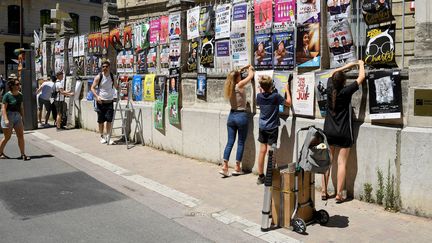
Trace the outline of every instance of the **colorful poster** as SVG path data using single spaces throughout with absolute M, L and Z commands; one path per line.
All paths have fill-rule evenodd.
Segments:
M 179 112 L 178 99 L 179 101 L 178 94 L 170 94 L 168 97 L 168 104 L 167 104 L 169 112 L 169 120 L 170 124 L 175 125 L 179 124 L 180 123 Z
M 86 55 L 85 54 L 85 37 L 86 36 L 82 35 L 80 36 L 79 37 L 79 47 L 78 47 L 79 49 L 78 50 L 79 54 L 77 55 L 82 56 Z
M 198 73 L 197 76 L 196 90 L 196 94 L 198 99 L 206 100 L 207 96 L 207 74 L 205 73 Z
M 136 24 L 135 24 L 133 29 L 134 43 L 135 52 L 138 53 L 142 51 L 143 51 L 142 44 L 142 24 L 140 23 Z
M 215 67 L 219 69 L 225 70 L 229 70 L 231 67 L 230 48 L 230 40 L 220 40 L 215 43 L 216 45 L 216 50 Z
M 255 84 L 256 94 L 261 93 L 262 91 L 262 89 L 260 87 L 259 82 L 263 76 L 267 76 L 271 78 L 273 77 L 273 70 L 266 70 L 264 71 L 256 71 L 254 76 Z
M 200 36 L 203 37 L 210 35 L 214 35 L 214 24 L 215 13 L 212 5 L 207 6 L 201 7 L 200 11 L 200 15 L 199 28 Z
M 85 60 L 84 56 L 79 56 L 81 57 L 73 58 L 74 66 L 76 73 L 76 75 L 80 76 L 84 76 L 85 74 L 84 63 L 85 65 Z
M 109 40 L 110 38 L 109 33 L 103 33 L 102 36 L 102 41 L 101 45 L 102 51 L 102 55 L 106 56 L 108 53 Z
M 277 33 L 273 34 L 273 42 L 274 58 L 273 62 L 274 66 L 274 69 L 281 70 L 290 70 L 294 69 L 294 30 L 289 32 L 281 33 Z
M 161 27 L 160 18 L 156 18 L 151 20 L 150 21 L 150 33 L 149 38 L 150 46 L 155 46 L 158 44 L 159 38 L 159 32 Z
M 234 69 L 238 68 L 243 67 L 249 64 L 249 57 L 247 43 L 247 39 L 245 35 L 246 34 L 239 35 L 241 34 L 236 34 L 238 35 L 233 35 L 230 40 L 231 41 L 232 59 L 232 68 Z
M 86 56 L 87 61 L 86 66 L 86 75 L 97 75 L 101 70 L 101 58 L 97 56 L 92 55 L 90 56 Z
M 160 28 L 159 43 L 162 44 L 166 44 L 168 43 L 169 31 L 169 17 L 167 16 L 161 16 L 160 19 Z
M 165 46 L 160 46 L 160 63 L 161 69 L 168 69 L 170 64 L 170 50 L 169 46 L 163 45 Z
M 292 103 L 294 113 L 297 117 L 298 115 L 303 116 L 314 116 L 314 95 L 315 77 L 314 73 L 307 73 L 300 75 L 294 73 L 294 78 L 292 92 L 293 92 Z
M 125 75 L 124 75 L 120 77 L 120 100 L 128 100 L 129 96 L 129 77 Z
M 273 80 L 274 86 L 275 88 L 282 97 L 285 97 L 285 87 L 288 83 L 290 79 L 290 75 L 292 80 L 292 73 L 290 72 L 274 72 L 273 75 Z
M 364 19 L 367 25 L 372 25 L 387 22 L 394 20 L 392 13 L 390 2 L 389 0 L 364 0 L 362 4 L 362 10 L 364 17 Z
M 155 78 L 155 74 L 147 74 L 145 75 L 144 86 L 144 100 L 147 101 L 154 101 L 155 99 L 155 87 L 154 82 Z
M 208 36 L 202 39 L 201 55 L 200 56 L 200 65 L 206 68 L 214 68 L 214 37 L 212 36 Z
M 199 46 L 199 42 L 197 41 L 191 41 L 189 44 L 189 56 L 187 62 L 187 70 L 190 72 L 197 70 L 197 64 L 198 58 L 197 54 Z
M 176 13 L 171 13 L 169 16 L 169 36 L 170 40 L 176 39 L 180 39 L 181 32 L 181 12 L 174 12 Z
M 143 52 L 137 53 L 137 73 L 140 74 L 147 73 L 147 53 L 145 51 L 141 51 Z
M 275 0 L 275 4 L 274 9 L 275 13 L 274 14 L 273 32 L 275 33 L 280 32 L 286 32 L 288 27 L 289 26 L 293 26 L 295 22 L 295 8 L 296 0 Z
M 142 95 L 143 91 L 142 84 L 142 80 L 141 76 L 138 75 L 134 75 L 132 81 L 132 97 L 133 101 L 142 101 Z
M 93 52 L 95 45 L 94 34 L 89 34 L 87 40 L 87 54 L 93 54 Z
M 319 23 L 320 21 L 320 2 L 322 1 L 312 0 L 297 0 L 297 20 L 298 24 L 311 23 Z
M 322 71 L 324 72 L 319 72 L 315 73 L 315 80 L 316 98 L 320 112 L 321 117 L 325 117 L 327 113 L 327 88 L 328 80 L 331 76 L 332 71 Z
M 259 33 L 266 32 L 269 30 L 271 30 L 273 17 L 273 11 L 272 0 L 254 0 L 254 14 L 255 28 L 255 32 Z
M 165 100 L 165 94 L 167 78 L 165 75 L 159 75 L 155 77 L 155 95 L 157 100 L 163 102 L 164 104 Z
M 141 47 L 142 49 L 146 49 L 149 48 L 150 44 L 149 39 L 149 33 L 150 25 L 146 20 L 143 24 L 142 22 L 141 31 L 141 36 L 142 34 L 141 41 Z
M 334 20 L 344 18 L 348 18 L 350 15 L 350 9 L 351 11 L 350 5 L 350 1 L 352 0 L 327 0 L 327 4 L 328 14 L 329 17 L 328 20 Z
M 117 72 L 120 73 L 125 73 L 126 56 L 123 51 L 122 53 L 122 51 L 117 54 Z
M 110 42 L 112 46 L 113 46 L 115 50 L 119 51 L 123 49 L 122 42 L 121 44 L 120 37 L 120 33 L 118 28 L 117 28 L 110 30 Z
M 164 128 L 164 103 L 161 101 L 157 100 L 154 105 L 154 112 L 153 117 L 154 115 L 154 128 L 156 129 L 163 130 Z
M 232 16 L 231 33 L 235 35 L 240 34 L 245 34 L 247 33 L 247 29 L 248 5 L 247 3 L 238 3 L 240 4 L 235 4 L 233 7 Z
M 124 58 L 125 58 L 124 67 L 124 72 L 129 73 L 133 73 L 134 61 L 134 57 L 132 51 L 125 51 Z
M 169 90 L 168 90 L 170 95 L 175 94 L 177 94 L 179 91 L 179 87 L 180 69 L 178 68 L 170 68 L 169 71 Z
M 102 39 L 102 34 L 99 32 L 93 34 L 93 54 L 96 55 L 101 55 L 102 45 L 101 47 Z
M 386 71 L 372 72 L 368 76 L 369 100 L 369 110 L 370 114 L 369 116 L 371 120 L 380 119 L 396 119 L 401 118 L 402 96 L 401 85 L 401 81 L 399 72 Z
M 272 61 L 272 51 L 273 53 L 271 34 L 258 34 L 260 35 L 255 35 L 254 48 L 254 65 L 255 69 L 259 70 L 264 69 L 271 69 L 273 64 Z
M 169 66 L 170 68 L 179 67 L 180 65 L 181 44 L 181 41 L 179 40 L 173 40 L 170 42 L 169 59 Z
M 187 10 L 187 39 L 189 40 L 200 37 L 199 36 L 199 30 L 198 25 L 199 27 L 200 11 L 200 7 L 198 6 L 191 9 Z
M 330 66 L 333 68 L 342 66 L 345 64 L 356 60 L 355 51 L 354 47 L 351 33 L 350 24 L 347 19 L 341 19 L 339 20 L 329 20 L 327 24 L 327 35 L 330 51 Z
M 73 39 L 73 55 L 74 59 L 75 57 L 79 57 L 79 37 L 77 36 L 76 35 Z
M 125 26 L 123 32 L 123 45 L 126 50 L 128 50 L 132 49 L 132 26 L 128 25 L 129 26 Z
M 231 5 L 229 4 L 221 4 L 223 5 L 218 5 L 216 9 L 216 14 L 215 35 L 215 39 L 229 38 L 230 36 L 231 28 Z
M 312 23 L 310 24 L 301 25 L 297 27 L 297 37 L 296 58 L 296 62 L 299 67 L 320 67 L 320 32 L 319 34 L 320 28 L 319 23 Z
M 155 73 L 157 68 L 157 47 L 151 47 L 153 48 L 149 48 L 147 56 L 147 68 L 149 73 Z
M 396 25 L 394 24 L 390 25 L 377 27 L 375 28 L 368 28 L 367 31 L 366 42 L 367 42 L 364 61 L 365 61 L 365 64 L 376 67 L 396 67 L 395 56 L 395 31 Z

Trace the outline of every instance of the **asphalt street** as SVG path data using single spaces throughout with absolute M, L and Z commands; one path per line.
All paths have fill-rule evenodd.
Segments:
M 81 171 L 71 166 L 67 162 L 53 156 L 48 151 L 55 149 L 49 144 L 32 144 L 26 141 L 26 153 L 33 158 L 29 161 L 23 161 L 16 158 L 20 155 L 15 135 L 6 146 L 5 152 L 11 159 L 0 160 L 0 242 L 4 243 L 13 242 L 190 242 L 218 242 L 225 241 L 227 237 L 237 237 L 232 240 L 238 242 L 257 242 L 256 238 L 234 230 L 203 215 L 196 215 L 190 212 L 182 205 L 177 204 L 153 192 L 142 189 L 116 178 L 110 173 L 102 171 Z M 87 173 L 96 173 L 100 177 L 108 178 L 110 186 L 97 180 Z M 75 160 L 73 157 L 64 156 L 63 159 Z

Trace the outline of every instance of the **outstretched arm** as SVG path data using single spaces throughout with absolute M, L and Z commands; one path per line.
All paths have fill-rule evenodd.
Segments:
M 237 85 L 238 85 L 238 88 L 242 88 L 250 82 L 254 76 L 254 68 L 250 65 L 248 65 L 248 76 L 244 79 L 240 81 Z
M 332 71 L 331 75 L 332 75 L 336 72 L 340 71 L 344 71 L 353 67 L 357 65 L 359 63 L 355 62 L 350 62 L 352 63 L 349 63 Z
M 359 69 L 359 75 L 356 81 L 359 84 L 357 85 L 361 85 L 365 79 L 366 75 L 365 74 L 364 61 L 360 60 L 358 61 Z

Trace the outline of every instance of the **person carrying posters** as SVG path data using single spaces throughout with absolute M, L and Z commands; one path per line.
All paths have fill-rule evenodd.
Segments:
M 230 101 L 231 109 L 227 120 L 228 140 L 224 152 L 222 169 L 218 172 L 224 177 L 229 177 L 231 174 L 229 173 L 228 166 L 229 158 L 238 132 L 238 144 L 236 156 L 236 162 L 235 171 L 231 175 L 239 175 L 243 174 L 241 165 L 248 128 L 248 114 L 246 110 L 247 103 L 245 86 L 250 83 L 254 76 L 255 71 L 251 65 L 244 66 L 238 70 L 234 70 L 229 73 L 225 82 L 224 89 L 224 97 Z M 241 72 L 247 69 L 248 74 L 247 77 L 241 80 Z
M 352 146 L 354 142 L 352 124 L 352 114 L 351 99 L 353 94 L 358 90 L 360 85 L 365 81 L 365 75 L 364 62 L 360 59 L 357 63 L 353 62 L 336 69 L 332 73 L 331 78 L 328 79 L 327 88 L 327 113 L 324 124 L 324 132 L 326 135 L 330 149 L 330 157 L 331 161 L 336 163 L 333 158 L 337 158 L 338 169 L 337 174 L 336 203 L 341 203 L 346 199 L 341 195 L 344 187 L 346 172 L 346 166 L 351 146 Z M 346 86 L 346 77 L 344 73 L 347 70 L 358 65 L 359 69 L 359 75 L 356 81 Z M 330 172 L 330 168 L 323 176 L 322 183 L 322 200 L 327 200 L 328 197 L 327 188 Z

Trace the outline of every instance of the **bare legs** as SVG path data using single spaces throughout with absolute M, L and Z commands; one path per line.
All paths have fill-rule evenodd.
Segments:
M 258 173 L 259 175 L 263 175 L 264 174 L 263 169 L 264 171 L 264 162 L 268 147 L 268 145 L 266 144 L 261 143 L 260 146 L 260 150 L 258 158 Z
M 14 129 L 18 140 L 18 144 L 21 155 L 21 156 L 25 155 L 25 147 L 24 134 L 23 125 L 18 125 L 13 128 L 4 128 L 2 129 L 4 136 L 0 142 L 0 156 L 5 157 L 4 152 L 5 147 L 7 143 L 10 139 L 12 134 L 12 129 Z
M 342 196 L 342 192 L 344 188 L 345 184 L 346 174 L 346 167 L 347 161 L 349 156 L 350 148 L 341 148 L 337 149 L 333 146 L 330 146 L 330 158 L 332 162 L 332 163 L 336 163 L 335 159 L 337 159 L 338 168 L 337 171 L 337 179 L 336 196 L 336 200 L 343 200 Z M 327 189 L 329 178 L 330 173 L 330 169 L 323 175 L 322 184 L 322 195 L 327 195 Z
M 104 126 L 105 128 L 106 127 L 106 135 L 109 135 L 109 131 L 110 131 L 112 126 L 112 122 L 106 122 L 106 126 L 105 126 L 105 121 L 104 123 L 98 123 L 99 132 L 101 136 L 104 136 Z
M 2 129 L 4 136 L 0 142 L 0 154 L 3 155 L 4 151 L 4 149 L 7 143 L 10 139 L 12 134 L 12 128 L 2 128 Z
M 18 141 L 18 145 L 21 153 L 21 155 L 25 155 L 25 150 L 24 133 L 23 126 L 18 126 L 14 128 Z

